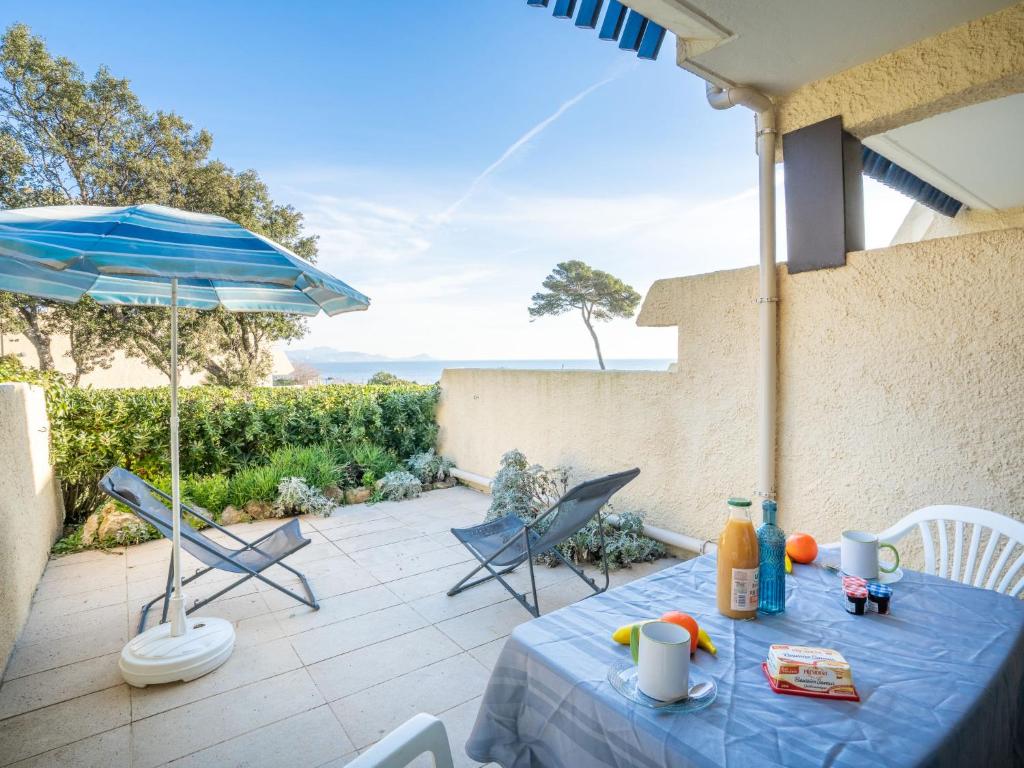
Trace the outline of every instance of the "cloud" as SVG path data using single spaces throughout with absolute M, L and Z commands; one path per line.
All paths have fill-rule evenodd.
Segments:
M 614 74 L 591 85 L 564 102 L 550 115 L 532 127 L 507 147 L 499 157 L 473 179 L 466 191 L 445 210 L 437 216 L 437 223 L 442 224 L 447 223 L 455 214 L 476 192 L 482 183 L 518 152 L 525 147 L 569 110 L 579 103 L 596 90 L 610 83 L 619 76 L 620 73 Z

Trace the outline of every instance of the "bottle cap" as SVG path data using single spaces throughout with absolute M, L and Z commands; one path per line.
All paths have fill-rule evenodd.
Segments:
M 740 507 L 750 507 L 752 503 L 750 499 L 739 497 L 730 497 L 727 502 L 729 506 Z

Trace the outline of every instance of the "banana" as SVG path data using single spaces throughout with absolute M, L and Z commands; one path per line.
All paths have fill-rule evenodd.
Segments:
M 645 624 L 654 620 L 650 619 L 648 620 L 643 620 L 624 625 L 615 630 L 612 635 L 612 640 L 617 643 L 625 645 L 630 645 L 631 631 L 633 626 Z
M 785 571 L 788 575 L 793 573 L 793 562 L 788 553 L 785 556 Z
M 710 637 L 704 629 L 700 628 L 698 631 L 698 647 L 714 655 L 717 655 L 717 649 Z

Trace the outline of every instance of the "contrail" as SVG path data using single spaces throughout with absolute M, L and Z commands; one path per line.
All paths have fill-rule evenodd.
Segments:
M 503 164 L 557 120 L 566 112 L 596 90 L 611 82 L 619 76 L 621 72 L 602 80 L 590 86 L 561 104 L 555 112 L 531 128 L 508 147 L 501 156 L 480 173 L 471 183 L 466 192 L 436 218 L 438 224 L 447 223 L 457 211 L 476 191 L 482 182 L 500 168 Z

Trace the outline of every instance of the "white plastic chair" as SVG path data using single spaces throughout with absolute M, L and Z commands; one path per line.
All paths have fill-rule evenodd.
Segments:
M 404 768 L 421 755 L 427 752 L 431 754 L 435 768 L 454 768 L 453 758 L 445 727 L 442 721 L 428 714 L 420 713 L 410 719 L 389 734 L 353 761 L 347 764 L 348 768 Z
M 881 543 L 897 543 L 915 527 L 921 532 L 925 561 L 925 572 L 962 583 L 993 590 L 1016 597 L 1024 587 L 1024 576 L 1014 581 L 1024 565 L 1024 523 L 985 509 L 951 505 L 934 505 L 915 511 L 878 535 Z M 990 534 L 979 564 L 978 555 L 981 541 L 986 531 Z M 964 565 L 965 527 L 971 525 L 970 537 Z M 1022 550 L 1007 570 L 1006 565 L 1016 548 Z M 952 523 L 954 532 L 952 544 L 949 540 L 947 523 Z M 1001 553 L 992 566 L 992 560 L 997 550 Z M 938 551 L 938 565 L 936 566 L 936 540 Z

